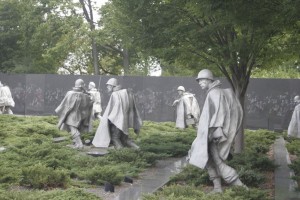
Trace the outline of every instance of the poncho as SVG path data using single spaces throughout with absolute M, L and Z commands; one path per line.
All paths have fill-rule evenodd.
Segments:
M 127 89 L 123 89 L 112 92 L 110 99 L 104 113 L 93 140 L 92 143 L 95 147 L 108 147 L 111 139 L 109 129 L 109 120 L 113 124 L 125 134 L 127 135 L 129 134 L 128 129 L 132 128 L 136 130 L 139 130 L 142 124 L 142 120 L 141 119 L 138 111 L 136 105 L 133 95 L 128 92 Z
M 188 93 L 184 93 L 180 100 L 177 104 L 176 111 L 177 116 L 176 121 L 176 126 L 177 128 L 181 128 L 183 129 L 187 127 L 186 120 L 187 115 L 192 114 L 195 119 L 195 121 L 199 122 L 200 113 L 200 109 L 197 100 L 194 95 L 195 94 Z
M 228 156 L 232 143 L 240 127 L 242 120 L 243 115 L 242 108 L 238 100 L 235 95 L 231 89 L 221 89 L 219 86 L 221 85 L 219 81 L 214 81 L 212 87 L 208 91 L 200 118 L 198 127 L 197 136 L 192 144 L 191 149 L 189 153 L 189 163 L 198 167 L 204 169 L 207 163 L 208 159 L 208 146 L 209 132 L 210 128 L 221 128 L 225 139 L 224 141 L 218 144 L 218 151 L 219 155 L 222 160 L 226 160 Z
M 295 108 L 293 112 L 291 120 L 289 124 L 288 131 L 288 136 L 290 136 L 300 138 L 300 104 L 298 104 Z
M 90 99 L 89 95 L 86 94 L 82 92 L 75 88 L 71 91 L 68 91 L 61 103 L 55 110 L 55 111 L 58 115 L 59 119 L 58 125 L 57 125 L 60 130 L 65 130 L 69 132 L 70 130 L 68 126 L 72 126 L 78 128 L 80 132 L 81 131 L 88 131 L 90 121 L 90 117 L 92 108 L 92 102 Z

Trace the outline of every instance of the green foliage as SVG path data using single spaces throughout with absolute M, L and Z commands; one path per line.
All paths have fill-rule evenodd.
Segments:
M 183 131 L 174 127 L 174 123 L 166 122 L 161 123 L 145 122 L 145 123 L 142 129 L 143 133 L 142 139 L 139 143 L 143 151 L 152 152 L 156 154 L 160 154 L 162 153 L 167 154 L 171 157 L 178 157 L 186 155 L 196 135 L 196 130 L 192 128 L 189 128 Z
M 266 179 L 263 173 L 262 174 L 259 170 L 255 170 L 247 168 L 241 168 L 238 173 L 239 173 L 239 176 L 242 182 L 249 187 L 258 187 L 261 183 L 265 181 Z
M 287 142 L 286 143 L 286 147 L 289 153 L 293 155 L 296 155 L 296 159 L 292 160 L 292 163 L 288 166 L 294 171 L 295 175 L 293 178 L 294 180 L 298 182 L 298 189 L 300 189 L 299 185 L 300 183 L 300 147 L 300 139 L 298 138 L 288 138 L 286 137 Z
M 245 151 L 256 151 L 254 152 L 265 154 L 269 149 L 270 145 L 274 143 L 275 139 L 281 134 L 276 133 L 272 131 L 261 129 L 253 131 L 251 130 L 246 130 L 246 132 L 245 134 L 247 135 L 245 141 L 247 150 Z
M 66 188 L 69 182 L 69 177 L 65 170 L 56 170 L 52 168 L 46 166 L 40 163 L 37 164 L 32 166 L 27 167 L 29 168 L 22 169 L 22 178 L 20 184 L 25 186 L 29 186 L 35 189 L 41 189 L 60 188 Z
M 114 185 L 119 185 L 122 181 L 124 179 L 124 175 L 122 174 L 120 166 L 115 166 L 110 165 L 106 166 L 102 166 L 104 167 L 98 166 L 97 166 L 91 169 L 87 172 L 87 176 L 88 180 L 90 180 L 92 184 L 97 184 L 101 185 L 105 183 L 105 182 L 109 182 Z
M 209 179 L 209 177 L 207 171 L 191 165 L 189 165 L 183 169 L 180 173 L 170 178 L 169 184 L 177 183 L 179 184 L 183 182 L 189 185 L 193 186 L 197 186 L 211 184 L 211 182 Z
M 156 154 L 151 152 L 143 151 L 139 151 L 132 149 L 126 148 L 124 149 L 118 150 L 114 150 L 110 151 L 110 153 L 108 159 L 113 162 L 120 163 L 129 163 L 135 166 L 143 168 L 146 167 L 152 166 L 155 162 L 155 161 L 164 157 L 165 156 L 164 152 L 161 152 L 161 154 Z
M 81 189 L 72 188 L 64 190 L 56 189 L 49 191 L 38 190 L 24 191 L 15 191 L 11 190 L 9 191 L 0 189 L 0 199 L 3 200 L 54 200 L 65 200 L 69 199 L 76 200 L 81 200 L 85 199 L 92 200 L 100 200 L 102 199 Z
M 166 150 L 161 149 L 161 151 L 157 153 L 143 149 L 137 150 L 126 148 L 119 150 L 110 150 L 109 154 L 102 157 L 97 157 L 87 156 L 84 152 L 75 150 L 65 145 L 72 143 L 68 132 L 59 131 L 56 126 L 58 118 L 53 116 L 45 117 L 29 117 L 4 115 L 0 115 L 0 146 L 4 146 L 8 149 L 0 153 L 0 188 L 7 190 L 13 186 L 18 185 L 26 186 L 26 188 L 48 189 L 57 188 L 65 188 L 69 192 L 69 187 L 74 186 L 82 188 L 87 187 L 92 187 L 93 184 L 100 185 L 107 181 L 114 183 L 119 185 L 125 176 L 138 177 L 138 174 L 146 168 L 153 165 L 157 159 L 166 158 L 173 154 Z M 139 136 L 133 134 L 133 130 L 130 130 L 132 136 L 138 141 L 139 145 L 150 142 L 151 135 L 155 135 L 154 140 L 160 140 L 157 147 L 171 141 L 181 144 L 190 145 L 196 130 L 190 129 L 183 131 L 176 129 L 174 123 L 168 122 L 161 123 L 145 122 L 145 127 L 143 127 Z M 35 199 L 52 198 L 53 191 L 46 192 L 32 191 L 29 196 Z M 18 195 L 26 194 L 21 192 L 13 194 L 9 192 L 0 199 L 6 199 L 11 197 L 18 199 Z M 67 140 L 59 143 L 53 143 L 53 137 L 64 136 L 68 138 Z M 92 139 L 94 133 L 83 133 L 83 139 Z M 59 198 L 63 199 L 64 196 L 57 190 Z M 94 121 L 94 132 L 99 122 Z M 72 198 L 74 194 L 66 192 Z M 187 154 L 187 149 L 185 153 L 181 150 L 183 155 Z M 158 138 L 159 133 L 163 136 Z
M 159 199 L 170 200 L 199 200 L 197 199 L 206 200 L 221 200 L 219 199 L 226 200 L 267 200 L 268 198 L 266 193 L 267 192 L 256 189 L 252 189 L 246 190 L 245 188 L 239 187 L 235 187 L 228 189 L 225 190 L 224 193 L 220 194 L 207 194 L 203 192 L 201 188 L 192 186 L 184 185 L 186 186 L 176 185 L 170 185 L 172 186 L 163 187 L 163 190 L 150 195 L 144 195 L 143 199 L 148 200 L 155 200 Z
M 288 65 L 286 66 L 281 66 L 275 67 L 275 66 L 265 69 L 254 69 L 252 73 L 252 78 L 274 78 L 295 79 L 299 79 L 300 77 L 300 70 L 296 67 L 300 67 L 300 66 L 297 66 L 293 67 L 292 65 Z
M 300 155 L 300 139 L 294 138 L 293 139 L 289 139 L 287 140 L 288 142 L 286 143 L 286 147 L 289 153 L 296 155 Z
M 300 159 L 297 159 L 293 161 L 289 166 L 293 171 L 294 169 L 294 171 L 296 175 L 296 178 L 297 176 L 299 180 L 300 176 Z

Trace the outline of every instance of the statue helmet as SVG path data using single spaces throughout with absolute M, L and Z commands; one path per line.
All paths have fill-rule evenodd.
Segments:
M 77 79 L 75 82 L 75 87 L 78 88 L 83 88 L 84 86 L 84 81 L 81 79 Z
M 294 102 L 298 103 L 299 101 L 300 103 L 300 95 L 299 97 L 298 95 L 294 97 Z
M 118 85 L 118 82 L 116 78 L 111 78 L 107 81 L 106 85 L 118 86 L 116 85 Z
M 185 92 L 185 88 L 183 86 L 179 86 L 177 89 L 177 91 L 181 91 Z
M 94 82 L 90 82 L 89 85 L 91 88 L 95 88 L 96 87 Z
M 198 81 L 201 79 L 208 79 L 214 81 L 214 79 L 213 75 L 211 71 L 207 69 L 205 69 L 201 70 L 198 74 L 198 75 L 196 79 Z

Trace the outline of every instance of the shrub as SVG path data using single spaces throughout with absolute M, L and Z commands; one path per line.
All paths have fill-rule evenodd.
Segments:
M 24 169 L 22 169 L 22 178 L 20 182 L 21 185 L 27 186 L 31 187 L 35 189 L 45 189 L 61 187 L 62 188 L 66 188 L 69 182 L 69 177 L 65 171 L 61 170 L 55 170 L 52 168 L 47 167 L 44 165 L 39 163 L 37 164 Z
M 143 139 L 140 143 L 141 149 L 144 151 L 152 152 L 158 154 L 162 153 L 163 152 L 171 157 L 179 157 L 187 155 L 187 153 L 190 148 L 193 141 L 195 137 L 194 135 L 188 134 L 185 132 L 178 134 L 177 133 L 164 135 L 156 133 L 144 138 Z
M 300 176 L 300 159 L 299 158 L 295 160 L 288 166 L 293 170 L 294 170 L 295 174 L 299 176 Z
M 242 168 L 239 172 L 239 176 L 242 182 L 249 187 L 256 187 L 260 185 L 265 179 L 264 175 L 258 171 L 256 170 Z
M 195 186 L 211 184 L 211 182 L 209 179 L 209 177 L 207 171 L 196 167 L 191 165 L 187 165 L 180 173 L 170 178 L 170 184 L 176 183 L 180 183 L 179 184 L 183 182 L 189 185 L 191 185 Z
M 110 182 L 111 184 L 118 185 L 120 184 L 124 177 L 124 176 L 121 172 L 120 168 L 119 167 L 110 165 L 111 166 L 98 166 L 91 169 L 87 172 L 87 177 L 89 181 L 91 181 L 92 184 L 96 184 L 101 185 L 105 183 L 106 182 Z
M 40 191 L 36 190 L 26 191 L 14 191 L 0 190 L 0 199 L 3 200 L 54 200 L 68 200 L 66 199 L 73 200 L 81 200 L 85 199 L 90 200 L 100 200 L 102 199 L 81 189 L 70 188 L 72 189 L 62 190 L 56 189 L 48 191 Z
M 300 155 L 300 141 L 299 139 L 295 139 L 293 138 L 292 140 L 290 137 L 288 141 L 290 141 L 286 143 L 286 147 L 289 153 L 296 155 Z
M 128 148 L 122 148 L 124 149 L 116 150 L 111 150 L 109 155 L 108 156 L 108 160 L 112 162 L 120 163 L 122 162 L 131 163 L 138 167 L 144 168 L 145 167 L 153 165 L 157 159 L 159 159 L 167 155 L 163 154 L 155 154 L 150 152 L 140 151 Z
M 184 185 L 186 186 L 176 185 L 170 185 L 172 186 L 163 187 L 163 190 L 150 195 L 144 195 L 144 200 L 155 200 L 159 199 L 170 200 L 200 200 L 198 199 L 205 200 L 221 200 L 219 199 L 226 200 L 266 200 L 268 199 L 267 194 L 266 192 L 259 190 L 255 189 L 251 189 L 247 190 L 245 188 L 239 187 L 232 187 L 228 189 L 227 189 L 221 194 L 207 194 L 202 191 L 201 188 L 190 186 Z

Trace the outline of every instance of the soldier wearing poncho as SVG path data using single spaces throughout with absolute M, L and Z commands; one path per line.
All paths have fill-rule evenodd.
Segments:
M 108 92 L 112 92 L 110 99 L 101 120 L 92 143 L 96 147 L 108 147 L 111 141 L 114 145 L 116 149 L 119 149 L 128 146 L 136 149 L 140 148 L 129 138 L 129 128 L 133 128 L 135 133 L 138 134 L 142 123 L 139 113 L 136 107 L 135 101 L 133 95 L 126 89 L 121 89 L 121 87 L 118 83 L 117 79 L 112 78 L 108 80 L 107 85 Z
M 197 80 L 202 89 L 207 89 L 207 95 L 199 121 L 197 136 L 192 145 L 189 155 L 189 163 L 203 169 L 207 168 L 210 179 L 214 184 L 214 190 L 211 192 L 222 192 L 221 181 L 221 177 L 228 183 L 234 185 L 246 186 L 241 182 L 236 171 L 224 162 L 227 158 L 233 141 L 240 127 L 243 114 L 241 106 L 238 100 L 231 89 L 220 89 L 221 82 L 217 80 L 214 80 L 212 72 L 206 69 L 199 71 Z
M 300 138 L 300 98 L 299 96 L 295 96 L 294 98 L 294 102 L 297 104 L 293 112 L 291 120 L 289 124 L 288 131 L 288 136 L 291 137 L 295 137 Z
M 80 132 L 84 132 L 89 130 L 91 111 L 93 103 L 89 95 L 85 92 L 84 87 L 84 83 L 82 79 L 78 79 L 75 83 L 75 87 L 70 91 L 68 91 L 61 103 L 55 110 L 59 117 L 58 128 L 61 130 L 65 130 L 72 133 L 71 134 L 74 144 L 74 148 L 79 148 L 77 149 L 83 148 L 83 144 L 80 136 Z
M 93 119 L 98 118 L 100 119 L 101 114 L 102 110 L 101 103 L 101 99 L 100 92 L 96 89 L 95 84 L 94 82 L 90 82 L 89 85 L 89 91 L 88 91 L 91 96 L 91 98 L 93 101 L 93 106 L 92 113 Z
M 12 97 L 11 91 L 7 85 L 3 85 L 0 81 L 0 114 L 13 114 L 11 107 L 14 107 L 15 105 L 15 103 Z
M 176 127 L 182 129 L 187 128 L 188 125 L 191 124 L 195 127 L 197 127 L 200 115 L 200 109 L 196 97 L 195 99 L 195 95 L 187 92 L 185 92 L 185 88 L 183 86 L 179 86 L 177 90 L 180 97 L 180 98 L 174 101 L 172 106 L 176 106 Z

